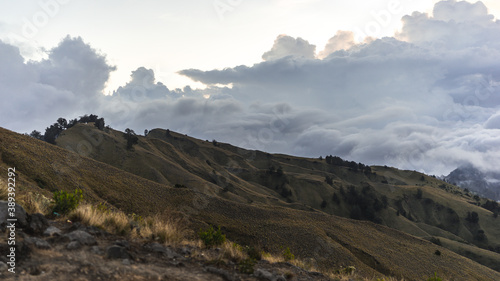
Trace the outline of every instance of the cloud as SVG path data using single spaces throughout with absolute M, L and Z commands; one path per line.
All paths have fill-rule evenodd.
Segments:
M 484 127 L 487 129 L 500 129 L 500 113 L 497 113 L 493 115 L 485 122 Z
M 282 58 L 288 56 L 300 57 L 308 59 L 313 59 L 315 56 L 315 51 L 316 47 L 300 37 L 295 39 L 295 38 L 285 35 L 279 35 L 275 41 L 273 46 L 271 50 L 263 54 L 262 57 L 265 60 L 272 60 Z
M 354 40 L 354 33 L 350 31 L 338 31 L 334 37 L 330 38 L 323 51 L 319 52 L 318 57 L 322 59 L 333 53 L 337 51 L 343 50 L 347 50 L 356 45 L 355 41 Z
M 331 154 L 372 164 L 385 164 L 437 173 L 445 173 L 468 160 L 483 168 L 492 167 L 491 163 L 500 164 L 500 150 L 493 145 L 498 141 L 492 136 L 491 129 L 499 127 L 497 113 L 500 106 L 500 59 L 499 45 L 500 35 L 499 22 L 495 21 L 481 2 L 471 4 L 466 2 L 444 1 L 435 4 L 433 16 L 417 12 L 403 18 L 403 28 L 392 38 L 388 37 L 356 44 L 351 32 L 338 32 L 318 55 L 317 60 L 311 57 L 282 55 L 254 65 L 206 71 L 192 69 L 179 72 L 197 81 L 208 84 L 233 84 L 234 96 L 247 103 L 264 100 L 270 103 L 285 101 L 289 104 L 297 116 L 308 108 L 314 108 L 319 112 L 311 119 L 301 116 L 301 127 L 292 133 L 274 132 L 274 142 L 266 142 L 265 147 L 271 150 L 275 144 L 289 139 L 286 152 L 309 156 Z M 294 42 L 292 38 L 287 38 L 287 42 Z
M 113 66 L 108 65 L 104 56 L 99 54 L 80 38 L 65 37 L 59 45 L 48 52 L 48 58 L 40 61 L 25 61 L 21 55 L 18 48 L 0 41 L 0 91 L 2 100 L 10 102 L 3 102 L 0 106 L 1 111 L 0 116 L 5 127 L 20 131 L 25 131 L 31 128 L 44 126 L 48 125 L 47 119 L 55 121 L 56 117 L 78 114 L 84 114 L 83 108 L 89 109 L 96 105 L 101 96 L 101 92 L 109 78 L 109 73 L 115 69 Z
M 391 37 L 355 43 L 351 31 L 338 31 L 315 57 L 315 46 L 303 39 L 279 35 L 270 51 L 264 53 L 262 61 L 250 66 L 244 65 L 217 70 L 185 69 L 178 73 L 207 85 L 207 89 L 170 89 L 156 79 L 152 70 L 141 67 L 131 72 L 130 81 L 109 96 L 100 94 L 113 69 L 102 55 L 78 38 L 67 38 L 49 52 L 47 60 L 26 63 L 16 47 L 0 42 L 0 90 L 3 100 L 12 99 L 17 106 L 1 105 L 1 125 L 23 132 L 34 127 L 45 127 L 58 118 L 93 113 L 106 118 L 106 123 L 117 129 L 133 128 L 136 132 L 157 127 L 166 128 L 204 139 L 215 139 L 251 149 L 314 157 L 332 154 L 362 163 L 386 165 L 444 175 L 467 161 L 486 170 L 500 165 L 500 116 L 500 23 L 493 20 L 482 3 L 443 1 L 435 5 L 433 15 L 416 12 L 404 17 L 402 30 Z M 12 98 L 4 93 L 17 93 Z
M 458 2 L 451 0 L 438 2 L 435 6 L 433 12 L 433 16 L 423 13 L 415 12 L 402 18 L 403 24 L 402 31 L 396 35 L 398 39 L 421 45 L 424 44 L 431 45 L 449 50 L 460 49 L 471 47 L 473 48 L 482 47 L 497 49 L 500 45 L 500 37 L 492 36 L 500 31 L 500 21 L 493 21 L 494 17 L 488 13 L 486 6 L 480 1 L 473 4 L 463 1 Z

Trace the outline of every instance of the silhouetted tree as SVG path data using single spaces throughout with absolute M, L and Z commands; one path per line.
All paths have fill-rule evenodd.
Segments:
M 78 123 L 88 123 L 89 121 L 89 117 L 86 113 L 85 115 L 79 117 L 81 118 L 78 119 Z
M 78 121 L 75 117 L 75 119 L 70 120 L 67 125 L 67 129 L 71 128 L 72 127 L 78 123 Z
M 46 128 L 44 136 L 44 140 L 49 143 L 54 144 L 56 139 L 63 130 L 63 128 L 57 123 L 55 123 L 49 127 Z
M 105 126 L 105 123 L 104 118 L 99 118 L 98 120 L 97 118 L 94 124 L 94 126 L 98 128 L 99 130 L 103 130 Z
M 30 136 L 36 139 L 43 140 L 44 138 L 45 137 L 41 134 L 42 133 L 36 130 L 33 130 L 30 134 Z
M 63 118 L 59 118 L 57 121 L 57 122 L 62 129 L 67 129 L 68 124 L 67 120 Z
M 133 145 L 138 143 L 138 138 L 133 130 L 132 130 L 128 128 L 125 130 L 124 137 L 127 141 L 127 148 L 128 150 L 132 149 Z

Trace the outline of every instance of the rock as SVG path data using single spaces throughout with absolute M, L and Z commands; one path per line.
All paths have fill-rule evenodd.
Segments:
M 60 236 L 61 234 L 61 230 L 56 227 L 52 226 L 49 226 L 43 233 L 44 236 L 50 236 L 48 237 L 56 236 Z
M 92 246 L 90 250 L 93 253 L 99 255 L 103 255 L 103 252 L 99 246 Z
M 129 259 L 130 257 L 129 253 L 127 252 L 126 248 L 123 247 L 118 245 L 110 245 L 106 250 L 106 258 L 111 259 Z
M 235 281 L 240 279 L 237 279 L 228 272 L 228 271 L 210 266 L 206 267 L 205 266 L 205 271 L 221 276 L 224 280 L 229 281 Z
M 287 280 L 283 275 L 280 275 L 276 276 L 276 281 L 286 281 Z
M 0 272 L 4 272 L 8 270 L 8 268 L 7 264 L 1 261 L 0 262 Z
M 68 250 L 76 250 L 81 248 L 82 244 L 79 244 L 81 243 L 77 241 L 73 241 L 69 243 L 68 244 L 66 247 Z
M 156 242 L 152 242 L 154 243 L 147 244 L 143 247 L 149 251 L 157 253 L 165 253 L 166 251 L 166 247 L 165 247 L 160 244 Z
M 40 238 L 36 237 L 29 237 L 24 240 L 30 245 L 34 245 L 36 248 L 41 249 L 49 249 L 51 248 L 50 244 L 46 241 Z
M 190 256 L 191 254 L 191 250 L 187 247 L 183 247 L 181 250 L 181 254 L 185 256 Z
M 37 213 L 28 216 L 28 223 L 27 232 L 33 234 L 39 234 L 43 233 L 45 229 L 49 226 L 49 224 L 47 220 L 43 214 Z
M 104 236 L 108 233 L 100 228 L 95 226 L 82 226 L 80 225 L 77 229 L 88 233 L 95 236 Z
M 131 265 L 131 261 L 128 259 L 123 259 L 122 262 L 123 265 Z
M 174 251 L 168 248 L 166 248 L 166 256 L 171 259 L 183 258 L 184 257 L 180 255 Z
M 86 232 L 80 230 L 76 230 L 74 231 L 69 233 L 65 235 L 64 236 L 64 237 L 69 238 L 70 241 L 76 241 L 83 245 L 88 245 L 90 246 L 95 245 L 98 243 L 97 242 L 93 236 Z
M 262 269 L 258 269 L 254 271 L 254 276 L 255 276 L 262 279 L 270 281 L 275 281 L 278 279 L 272 273 L 266 270 Z
M 180 258 L 184 258 L 176 252 L 167 247 L 164 246 L 156 242 L 143 246 L 148 250 L 156 253 L 160 253 L 166 256 L 170 259 Z
M 17 219 L 16 223 L 16 227 L 19 228 L 24 228 L 28 227 L 27 214 L 23 207 L 17 204 L 15 204 L 15 217 L 13 217 L 9 216 L 8 207 L 8 201 L 0 201 L 0 231 L 4 231 L 7 225 L 7 219 L 11 218 L 15 218 Z
M 127 250 L 130 249 L 130 245 L 128 241 L 124 240 L 118 240 L 113 243 L 116 245 L 121 246 L 127 249 Z

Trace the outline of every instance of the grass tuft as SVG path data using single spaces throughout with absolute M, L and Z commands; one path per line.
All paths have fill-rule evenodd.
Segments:
M 140 238 L 153 240 L 163 244 L 173 245 L 177 245 L 183 242 L 187 234 L 187 230 L 182 224 L 180 219 L 176 219 L 172 217 L 155 215 L 157 216 L 143 218 L 134 214 L 129 216 L 120 211 L 111 211 L 101 205 L 96 207 L 87 204 L 78 206 L 69 216 L 70 220 L 79 221 L 86 224 L 98 227 L 110 233 L 125 236 L 132 238 Z

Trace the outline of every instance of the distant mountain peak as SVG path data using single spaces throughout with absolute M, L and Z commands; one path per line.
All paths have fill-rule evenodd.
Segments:
M 472 163 L 468 163 L 463 165 L 452 171 L 449 175 L 445 177 L 445 180 L 450 183 L 454 184 L 467 189 L 480 195 L 496 201 L 500 201 L 500 172 L 484 172 L 479 169 L 471 164 Z

